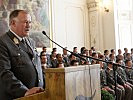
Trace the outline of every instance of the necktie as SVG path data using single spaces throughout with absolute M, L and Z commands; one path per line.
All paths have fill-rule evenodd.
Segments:
M 28 52 L 27 52 L 31 59 L 32 59 L 33 55 L 33 53 L 30 47 L 25 39 L 23 38 L 21 42 L 23 43 L 26 48 Z
M 22 41 L 21 41 L 26 47 L 27 49 L 27 44 L 25 40 L 26 39 L 22 39 Z

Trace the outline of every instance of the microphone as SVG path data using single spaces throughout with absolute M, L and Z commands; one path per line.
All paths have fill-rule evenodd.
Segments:
M 44 31 L 41 32 L 45 35 L 46 35 L 46 32 Z
M 80 55 L 68 50 L 55 42 L 50 38 L 49 39 L 49 35 L 48 37 L 45 31 L 42 31 L 43 34 L 51 41 L 63 49 L 64 49 L 72 54 L 77 57 L 85 61 L 87 60 L 82 57 Z

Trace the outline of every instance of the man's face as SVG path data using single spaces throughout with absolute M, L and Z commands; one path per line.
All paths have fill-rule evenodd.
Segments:
M 77 48 L 76 49 L 75 47 L 74 52 L 77 53 Z
M 57 59 L 58 61 L 62 61 L 63 59 L 62 55 L 59 55 Z
M 54 51 L 53 56 L 56 57 L 57 53 L 55 52 Z
M 23 12 L 20 12 L 17 17 L 13 19 L 13 21 L 11 25 L 11 29 L 19 36 L 21 37 L 25 37 L 29 35 L 29 31 L 31 26 L 31 16 L 30 15 Z
M 44 64 L 47 62 L 47 57 L 46 56 L 42 56 L 41 59 L 41 63 Z
M 119 59 L 123 60 L 124 59 L 123 55 L 119 55 Z
M 89 50 L 89 56 L 92 56 L 92 50 Z
M 108 65 L 111 69 L 113 67 L 112 64 L 108 64 Z
M 128 49 L 126 47 L 125 52 L 126 53 L 128 53 Z
M 80 63 L 76 62 L 75 61 L 74 66 L 78 66 L 79 64 Z
M 113 50 L 112 54 L 115 54 L 115 50 Z
M 127 65 L 129 66 L 127 67 L 132 67 L 132 61 L 129 61 Z
M 76 56 L 72 55 L 71 61 L 72 60 L 76 60 Z
M 66 54 L 67 56 L 67 50 L 63 49 L 63 54 Z
M 120 55 L 122 53 L 121 49 L 119 49 L 118 52 Z
M 43 51 L 46 52 L 48 50 L 45 48 L 43 48 Z
M 95 54 L 94 58 L 98 58 L 98 54 Z
M 114 59 L 115 58 L 114 54 L 112 54 L 111 59 Z

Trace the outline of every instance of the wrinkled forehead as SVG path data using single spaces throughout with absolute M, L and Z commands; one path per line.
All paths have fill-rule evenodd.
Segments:
M 21 12 L 20 12 L 17 17 L 19 20 L 26 20 L 31 21 L 31 15 L 29 13 Z

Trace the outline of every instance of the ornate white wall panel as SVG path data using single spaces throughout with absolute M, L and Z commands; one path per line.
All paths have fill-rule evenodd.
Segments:
M 132 46 L 132 31 L 131 33 L 132 29 L 131 31 L 131 25 L 129 24 L 122 24 L 124 25 L 119 25 L 119 31 L 120 35 L 119 33 L 120 42 L 120 46 L 122 49 L 123 51 L 123 48 L 128 47 L 126 48 L 131 48 Z
M 53 16 L 52 14 L 53 30 L 52 28 L 53 34 L 53 40 L 55 41 L 64 47 L 68 47 L 69 50 L 72 50 L 73 47 L 76 46 L 79 48 L 83 46 L 89 47 L 88 41 L 89 41 L 89 35 L 88 19 L 88 15 L 87 11 L 88 11 L 86 4 L 86 0 L 52 0 L 52 8 Z M 53 47 L 57 47 L 59 51 L 63 51 L 58 47 L 59 46 L 53 45 Z
M 90 31 L 89 30 L 90 34 L 90 45 L 91 47 L 94 46 L 98 49 L 96 50 L 98 50 L 102 51 L 103 49 L 103 30 L 102 25 L 103 27 L 102 22 L 102 16 L 100 10 L 101 10 L 98 5 L 98 2 L 94 1 L 92 3 L 92 1 L 88 3 L 88 7 L 89 11 L 88 14 L 89 12 L 89 19 L 90 29 L 89 27 Z
M 67 37 L 69 40 L 67 42 L 68 47 L 72 47 L 70 48 L 72 51 L 73 46 L 75 46 L 80 47 L 85 45 L 85 37 L 84 32 L 85 34 L 84 29 L 84 24 L 85 26 L 84 21 L 84 10 L 80 7 L 75 6 L 71 6 L 70 8 L 70 6 L 66 8 L 66 27 Z
M 131 0 L 124 0 L 126 1 L 120 0 L 116 0 L 115 3 L 115 14 L 116 14 L 115 18 L 116 34 L 116 45 L 117 43 L 116 49 L 117 49 L 121 48 L 123 51 L 123 48 L 128 47 L 126 48 L 131 49 L 133 46 L 133 34 L 132 36 L 133 32 L 133 1 Z

